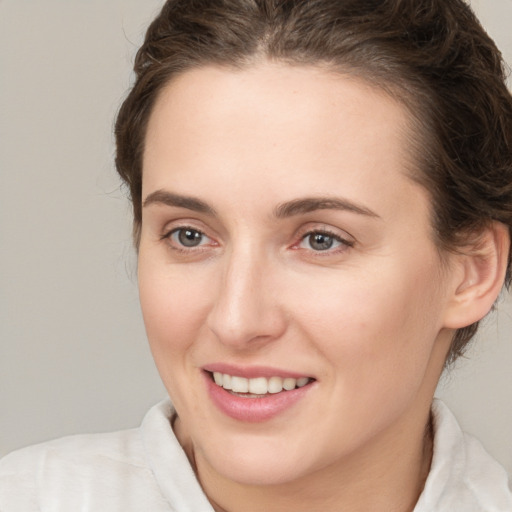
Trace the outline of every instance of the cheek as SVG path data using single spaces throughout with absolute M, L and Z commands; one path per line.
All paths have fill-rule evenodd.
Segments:
M 361 381 L 366 372 L 371 381 L 381 373 L 386 373 L 392 377 L 398 368 L 410 367 L 413 371 L 427 364 L 429 355 L 441 326 L 441 311 L 440 280 L 436 277 L 437 267 L 425 260 L 421 266 L 404 263 L 388 267 L 381 266 L 370 272 L 342 276 L 338 279 L 324 282 L 323 286 L 319 286 L 298 298 L 297 305 L 301 312 L 301 326 L 315 342 L 317 349 L 332 362 L 341 375 L 357 373 Z
M 370 436 L 395 421 L 415 400 L 422 388 L 434 345 L 439 331 L 439 314 L 438 283 L 431 277 L 418 277 L 402 265 L 400 271 L 378 272 L 353 281 L 345 279 L 338 286 L 324 287 L 323 293 L 303 294 L 301 303 L 302 319 L 301 328 L 323 361 L 329 361 L 322 368 L 321 378 L 332 391 L 324 408 L 326 417 L 324 437 L 343 436 L 349 445 L 361 442 L 360 436 Z
M 163 365 L 170 365 L 183 357 L 198 338 L 198 333 L 203 326 L 207 308 L 205 301 L 205 289 L 202 283 L 207 282 L 200 279 L 191 279 L 186 270 L 177 271 L 171 267 L 152 265 L 139 258 L 139 269 L 138 273 L 140 301 L 148 339 L 157 365 L 161 371 Z

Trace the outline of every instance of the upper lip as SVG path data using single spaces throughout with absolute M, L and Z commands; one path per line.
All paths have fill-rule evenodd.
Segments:
M 234 376 L 244 377 L 249 379 L 252 378 L 264 377 L 269 378 L 274 377 L 293 378 L 297 379 L 305 377 L 312 378 L 312 376 L 298 372 L 291 371 L 273 367 L 255 365 L 251 366 L 242 366 L 226 363 L 212 363 L 202 367 L 203 370 L 212 373 L 217 372 Z

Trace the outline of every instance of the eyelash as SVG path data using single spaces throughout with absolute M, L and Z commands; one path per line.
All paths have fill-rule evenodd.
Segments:
M 330 246 L 324 250 L 315 250 L 311 248 L 311 250 L 315 255 L 322 256 L 337 254 L 337 253 L 345 251 L 355 245 L 355 241 L 348 240 L 326 229 L 314 229 L 310 230 L 302 235 L 299 242 L 292 247 L 296 249 L 301 249 L 300 245 L 306 241 L 311 237 L 320 235 L 321 236 L 327 237 L 340 244 L 332 250 Z
M 169 245 L 173 250 L 185 253 L 201 250 L 202 246 L 206 244 L 201 243 L 196 246 L 192 246 L 188 247 L 183 245 L 178 241 L 173 241 L 173 235 L 178 235 L 183 232 L 190 231 L 201 236 L 211 240 L 204 232 L 198 229 L 191 226 L 181 226 L 172 229 L 164 233 L 160 238 L 161 240 L 165 240 L 169 241 Z
M 333 255 L 347 250 L 355 245 L 354 241 L 348 240 L 326 229 L 314 229 L 302 234 L 299 241 L 292 245 L 292 249 L 298 250 L 301 249 L 309 250 L 316 255 L 321 256 Z M 193 245 L 189 247 L 181 244 L 179 240 L 173 240 L 173 236 L 188 231 L 192 232 L 196 235 L 202 237 L 201 242 L 203 242 L 203 238 L 210 239 L 204 232 L 191 226 L 181 226 L 172 229 L 164 233 L 160 238 L 162 240 L 168 240 L 170 245 L 173 250 L 185 253 L 201 250 L 202 246 L 207 244 L 201 243 L 195 246 Z M 310 247 L 309 249 L 300 246 L 311 236 L 323 236 L 328 238 L 339 244 L 338 246 L 333 249 L 329 247 L 323 250 L 316 250 Z M 213 243 L 214 246 L 219 244 Z

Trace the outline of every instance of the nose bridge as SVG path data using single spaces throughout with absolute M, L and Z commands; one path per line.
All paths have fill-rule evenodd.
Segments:
M 251 243 L 240 243 L 224 256 L 222 271 L 216 284 L 217 290 L 214 303 L 210 312 L 208 322 L 211 329 L 222 343 L 240 348 L 245 347 L 248 342 L 267 341 L 279 336 L 284 326 L 276 299 L 276 295 L 271 288 L 271 263 L 266 255 Z

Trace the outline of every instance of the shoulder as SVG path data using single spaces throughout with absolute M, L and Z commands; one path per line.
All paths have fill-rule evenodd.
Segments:
M 65 497 L 66 489 L 74 489 L 75 493 L 85 493 L 102 485 L 102 481 L 112 486 L 137 474 L 144 473 L 146 469 L 136 429 L 116 433 L 72 436 L 18 450 L 8 455 L 0 461 L 0 510 L 38 510 L 37 504 L 45 503 L 51 497 L 58 497 L 59 501 Z
M 31 446 L 12 452 L 0 461 L 0 479 L 12 474 L 40 474 L 42 469 L 51 469 L 59 472 L 64 467 L 69 468 L 76 464 L 86 465 L 93 464 L 101 464 L 128 465 L 132 464 L 143 465 L 139 440 L 138 429 L 102 434 L 74 435 Z
M 110 433 L 71 436 L 18 450 L 0 460 L 0 511 L 5 512 L 17 511 L 32 512 L 47 507 L 52 510 L 122 510 L 126 511 L 146 509 L 168 511 L 168 506 L 160 492 L 147 459 L 140 428 Z
M 480 505 L 480 510 L 499 511 L 512 511 L 512 493 L 506 472 L 502 466 L 489 454 L 478 440 L 465 432 L 464 437 L 464 451 L 466 464 L 464 474 L 464 484 L 468 491 Z M 491 503 L 494 507 L 489 506 Z

